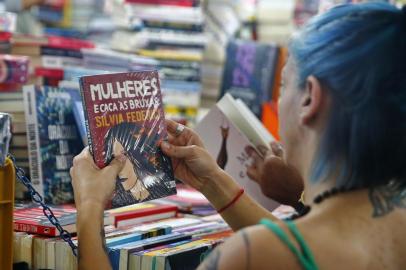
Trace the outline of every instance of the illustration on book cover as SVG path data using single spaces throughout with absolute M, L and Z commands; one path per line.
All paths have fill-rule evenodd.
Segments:
M 81 88 L 84 101 L 84 108 L 88 133 L 89 146 L 97 166 L 102 168 L 108 165 L 115 156 L 123 154 L 128 158 L 117 179 L 115 192 L 111 202 L 111 207 L 113 208 L 168 196 L 176 193 L 176 189 L 171 162 L 170 158 L 163 154 L 158 145 L 167 138 L 162 101 L 157 71 L 145 71 L 143 72 L 121 73 L 104 75 L 86 76 L 81 78 Z

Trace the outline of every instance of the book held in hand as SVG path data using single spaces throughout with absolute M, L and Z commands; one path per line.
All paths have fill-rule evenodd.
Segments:
M 109 74 L 80 77 L 80 84 L 83 101 L 89 148 L 96 164 L 100 168 L 107 166 L 116 156 L 124 154 L 127 158 L 126 164 L 119 174 L 116 185 L 116 190 L 111 201 L 111 208 L 118 207 L 168 196 L 176 193 L 176 188 L 171 161 L 168 157 L 164 155 L 159 147 L 160 142 L 168 137 L 167 136 L 158 71 L 137 72 Z
M 227 172 L 244 188 L 247 193 L 263 206 L 269 210 L 275 209 L 279 204 L 263 195 L 258 184 L 247 177 L 246 168 L 252 162 L 247 150 L 248 147 L 257 148 L 258 146 L 269 147 L 269 143 L 274 140 L 272 136 L 255 116 L 241 100 L 235 100 L 230 94 L 226 94 L 208 113 L 197 125 L 195 129 L 202 139 L 206 148 L 209 152 L 216 160 L 218 165 Z

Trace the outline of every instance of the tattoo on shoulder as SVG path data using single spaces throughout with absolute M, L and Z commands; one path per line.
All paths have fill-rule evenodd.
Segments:
M 217 270 L 218 268 L 220 257 L 220 251 L 218 247 L 213 250 L 213 251 L 208 257 L 205 262 L 205 269 L 210 270 Z
M 406 209 L 406 189 L 399 186 L 399 184 L 393 181 L 387 185 L 379 187 L 371 188 L 369 191 L 369 198 L 372 204 L 373 208 L 373 212 L 372 216 L 375 218 L 384 216 L 392 211 L 396 208 L 401 208 Z
M 242 237 L 244 241 L 246 254 L 246 264 L 245 269 L 250 269 L 250 244 L 248 236 L 245 230 L 242 230 L 241 233 Z

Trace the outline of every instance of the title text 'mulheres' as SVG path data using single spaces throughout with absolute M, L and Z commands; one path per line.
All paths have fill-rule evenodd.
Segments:
M 158 81 L 156 77 L 151 79 L 137 80 L 130 80 L 122 81 L 111 83 L 112 82 L 106 83 L 90 84 L 91 97 L 93 101 L 102 100 L 128 98 L 144 97 L 153 96 L 158 93 Z

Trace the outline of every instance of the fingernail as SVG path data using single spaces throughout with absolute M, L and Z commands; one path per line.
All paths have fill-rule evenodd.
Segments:
M 169 150 L 170 148 L 170 147 L 169 143 L 168 143 L 164 141 L 161 143 L 161 147 L 165 149 L 165 150 Z

